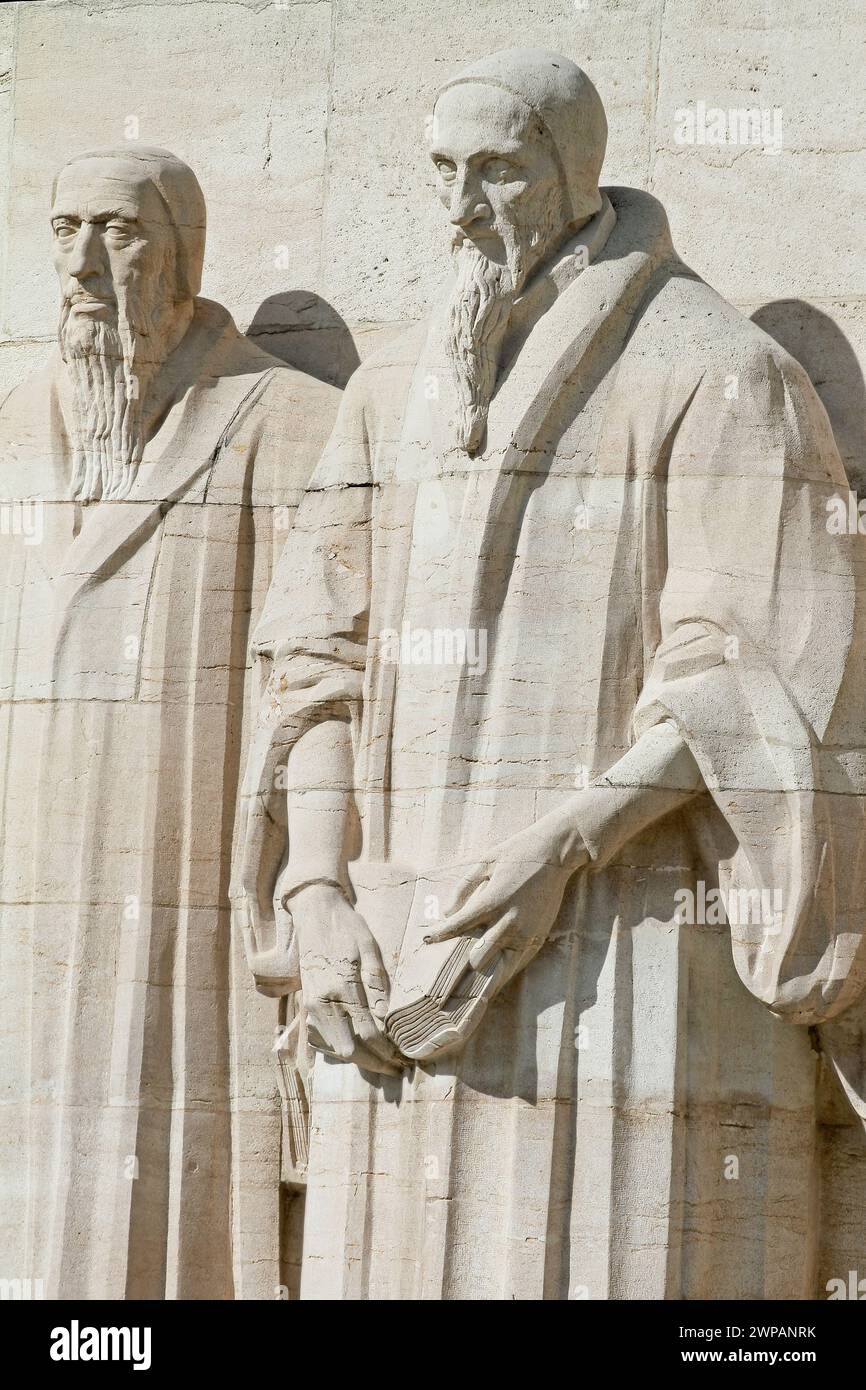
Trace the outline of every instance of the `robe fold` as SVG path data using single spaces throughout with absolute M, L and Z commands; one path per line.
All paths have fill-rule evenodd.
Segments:
M 608 770 L 653 723 L 672 719 L 693 751 L 707 790 L 570 884 L 552 932 L 537 956 L 494 1000 L 466 1048 L 391 1080 L 318 1055 L 310 1076 L 311 1131 L 302 1298 L 811 1298 L 828 1263 L 845 1257 L 822 1216 L 814 1032 L 856 1009 L 864 984 L 864 558 L 861 538 L 830 534 L 827 501 L 848 491 L 828 420 L 800 366 L 677 260 L 662 209 L 648 194 L 609 188 L 617 223 L 586 269 L 579 236 L 523 290 L 502 360 L 483 453 L 471 460 L 453 444 L 456 406 L 441 311 L 363 364 L 348 385 L 333 436 L 302 503 L 253 642 L 269 679 L 246 782 L 245 819 L 262 844 L 263 881 L 242 887 L 252 957 L 274 938 L 268 898 L 285 849 L 273 771 L 312 722 L 331 712 L 351 719 L 362 861 L 410 874 L 480 853 L 554 809 Z M 446 663 L 385 658 L 395 632 L 413 638 L 436 632 L 485 634 L 485 661 Z M 684 890 L 695 904 L 721 893 L 728 911 L 696 922 L 681 913 Z M 848 1037 L 846 1075 L 853 1086 L 866 1071 Z
M 71 465 L 60 356 L 6 399 L 0 418 L 0 725 L 2 732 L 0 995 L 2 1094 L 0 1273 L 41 1281 L 45 1298 L 273 1298 L 280 1282 L 280 1114 L 271 1054 L 276 1016 L 249 986 L 229 934 L 228 873 L 249 690 L 248 631 L 264 600 L 274 558 L 334 417 L 337 392 L 280 364 L 241 336 L 224 308 L 199 298 L 191 326 L 172 358 L 177 388 L 126 499 L 80 505 L 68 500 Z M 38 517 L 38 540 L 20 532 Z

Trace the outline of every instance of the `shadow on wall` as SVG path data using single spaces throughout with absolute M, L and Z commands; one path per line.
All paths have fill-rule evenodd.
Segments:
M 808 373 L 828 414 L 852 490 L 862 496 L 866 495 L 866 390 L 862 371 L 855 353 L 842 331 L 827 315 L 800 299 L 773 301 L 757 309 L 751 316 L 754 322 L 793 356 Z
M 344 321 L 329 304 L 313 292 L 294 290 L 270 296 L 261 304 L 247 330 L 246 336 L 256 344 L 290 366 L 342 389 L 360 362 L 350 331 Z

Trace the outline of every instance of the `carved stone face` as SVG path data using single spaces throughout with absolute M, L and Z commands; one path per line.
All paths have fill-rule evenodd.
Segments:
M 438 193 L 450 215 L 456 276 L 449 312 L 446 346 L 458 391 L 457 444 L 472 456 L 481 446 L 512 305 L 531 273 L 563 240 L 568 224 L 563 174 L 552 143 L 539 117 L 518 97 L 487 83 L 472 81 L 450 87 L 439 96 L 434 113 L 429 150 L 437 171 Z
M 538 250 L 533 259 L 539 260 L 551 241 L 559 240 L 566 224 L 565 201 L 561 169 L 550 141 L 537 117 L 520 99 L 489 84 L 471 82 L 449 88 L 437 99 L 429 148 L 437 173 L 437 191 L 451 218 L 455 247 L 470 241 L 486 259 L 502 266 L 509 262 L 509 246 L 516 239 Z
M 146 407 L 149 388 L 185 327 L 184 312 L 190 313 L 190 296 L 179 294 L 175 236 L 168 209 L 139 164 L 118 156 L 79 159 L 64 168 L 57 181 L 51 216 L 54 239 L 54 261 L 63 291 L 58 340 L 72 390 L 74 455 L 71 495 L 81 501 L 124 497 L 134 482 L 147 437 Z
M 132 162 L 100 158 L 79 160 L 66 167 L 59 176 L 51 215 L 54 261 L 70 318 L 81 328 L 87 322 L 117 323 L 119 297 L 143 304 L 148 320 L 158 319 L 173 311 L 177 294 L 170 267 L 173 239 L 167 211 L 155 188 Z

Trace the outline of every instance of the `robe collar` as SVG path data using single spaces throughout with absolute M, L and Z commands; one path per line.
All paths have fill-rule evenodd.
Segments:
M 490 406 L 484 452 L 476 458 L 477 466 L 504 469 L 534 468 L 539 452 L 547 454 L 557 441 L 544 429 L 565 389 L 580 393 L 581 383 L 601 378 L 616 362 L 633 320 L 658 271 L 678 264 L 663 207 L 651 195 L 628 188 L 604 189 L 614 217 L 600 211 L 587 266 L 578 251 L 592 225 L 584 229 L 541 274 L 539 284 L 531 288 L 535 303 L 544 305 L 555 288 L 550 304 L 529 321 L 518 352 L 500 375 Z
M 607 193 L 602 192 L 602 207 L 579 231 L 566 241 L 550 259 L 534 271 L 520 295 L 515 298 L 502 358 L 503 365 L 515 356 L 533 325 L 553 304 L 579 274 L 598 258 L 616 224 L 616 213 Z
M 86 590 L 118 569 L 129 552 L 147 539 L 172 505 L 193 492 L 203 498 L 217 451 L 241 412 L 257 400 L 271 378 L 267 357 L 240 336 L 230 315 L 218 305 L 199 299 L 193 324 L 179 351 L 184 351 L 181 367 L 185 383 L 160 430 L 147 448 L 134 484 L 125 500 L 99 502 L 64 554 L 55 573 L 58 607 L 67 614 Z

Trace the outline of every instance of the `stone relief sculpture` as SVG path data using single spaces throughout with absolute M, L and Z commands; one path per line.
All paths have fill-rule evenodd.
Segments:
M 827 529 L 828 503 L 848 488 L 826 416 L 802 368 L 679 261 L 659 202 L 634 188 L 600 187 L 606 116 L 590 79 L 563 55 L 515 48 L 469 64 L 438 92 L 428 137 L 453 246 L 454 282 L 424 322 L 362 364 L 345 391 L 336 426 L 298 513 L 253 640 L 266 683 L 247 771 L 232 898 L 260 992 L 294 1000 L 297 1061 L 311 1116 L 302 1298 L 795 1298 L 812 1295 L 823 1198 L 815 1189 L 815 1092 L 819 1053 L 862 1111 L 864 672 L 863 541 Z M 739 1132 L 739 1181 L 726 1182 L 731 1132 Z
M 50 220 L 62 298 L 57 350 L 45 369 L 10 394 L 0 410 L 0 495 L 5 514 L 21 523 L 3 527 L 0 716 L 3 724 L 2 943 L 2 1271 L 39 1281 L 45 1298 L 271 1297 L 277 1280 L 279 1133 L 268 1054 L 274 1019 L 260 1010 L 230 947 L 227 879 L 244 729 L 248 628 L 261 606 L 281 539 L 274 508 L 289 518 L 330 428 L 339 392 L 276 362 L 240 335 L 226 309 L 199 296 L 205 240 L 204 198 L 193 171 L 166 150 L 126 147 L 85 152 L 62 168 L 53 189 Z

